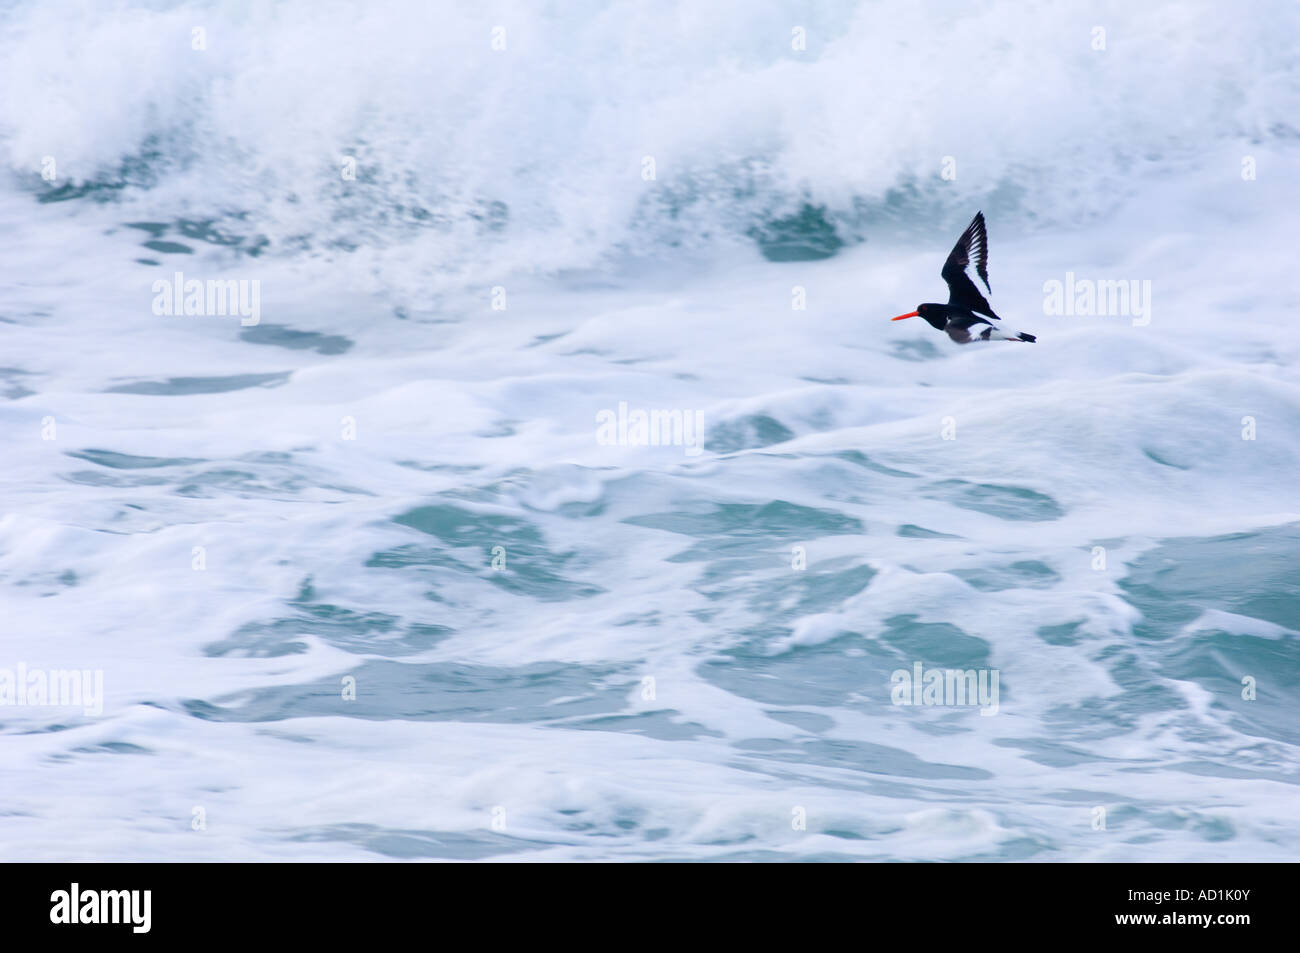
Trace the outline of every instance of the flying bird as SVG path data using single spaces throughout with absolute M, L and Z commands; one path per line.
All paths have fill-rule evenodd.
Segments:
M 983 213 L 979 211 L 958 240 L 944 264 L 941 275 L 950 288 L 948 304 L 922 303 L 914 311 L 894 317 L 893 322 L 920 315 L 935 329 L 946 332 L 955 343 L 964 344 L 974 341 L 1005 340 L 1031 343 L 1037 341 L 1034 335 L 1005 329 L 992 322 L 1001 321 L 965 270 L 973 258 L 976 272 L 991 295 L 987 272 L 987 240 Z

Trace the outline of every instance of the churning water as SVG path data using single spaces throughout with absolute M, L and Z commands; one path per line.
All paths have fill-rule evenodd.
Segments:
M 1300 846 L 1300 346 L 1294 210 L 1300 205 L 1300 13 L 1291 2 L 1102 4 L 786 3 L 140 3 L 11 3 L 0 15 L 0 854 L 10 859 L 1121 859 L 1294 859 Z M 956 347 L 922 323 L 885 320 L 943 295 L 942 258 L 977 207 L 989 218 L 993 306 L 1038 344 Z M 1049 313 L 1048 284 L 1149 281 L 1146 314 Z M 923 672 L 973 672 L 976 695 L 927 697 Z M 53 697 L 57 673 L 76 670 L 80 698 Z

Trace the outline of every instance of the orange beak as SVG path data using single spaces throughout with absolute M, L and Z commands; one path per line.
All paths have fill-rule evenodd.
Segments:
M 892 318 L 889 320 L 894 321 L 901 320 L 915 316 L 916 316 L 920 313 L 916 311 L 912 311 Z

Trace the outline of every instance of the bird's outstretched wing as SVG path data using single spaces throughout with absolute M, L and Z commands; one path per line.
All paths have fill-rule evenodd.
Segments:
M 987 240 L 983 212 L 978 212 L 958 240 L 944 264 L 941 274 L 950 289 L 949 305 L 959 306 L 1000 320 L 965 270 L 973 258 L 976 272 L 991 293 L 987 273 Z

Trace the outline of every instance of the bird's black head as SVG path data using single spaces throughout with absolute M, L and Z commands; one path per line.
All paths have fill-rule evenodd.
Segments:
M 942 330 L 946 327 L 947 321 L 946 306 L 933 303 L 924 303 L 917 306 L 916 310 L 890 319 L 896 321 L 916 316 L 920 316 L 936 329 Z
M 942 330 L 948 326 L 948 314 L 943 304 L 918 304 L 917 309 L 908 312 L 904 315 L 898 315 L 898 317 L 891 317 L 890 321 L 901 321 L 908 317 L 922 317 L 930 322 L 931 329 Z

